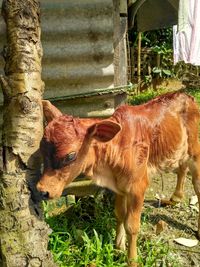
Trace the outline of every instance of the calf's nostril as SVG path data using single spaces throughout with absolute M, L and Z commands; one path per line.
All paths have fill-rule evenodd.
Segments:
M 49 192 L 47 192 L 41 191 L 41 195 L 44 200 L 48 199 L 49 197 Z

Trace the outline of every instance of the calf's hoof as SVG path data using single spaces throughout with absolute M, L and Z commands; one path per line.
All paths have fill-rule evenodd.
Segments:
M 170 201 L 176 204 L 180 203 L 182 201 L 183 197 L 183 195 L 179 195 L 173 194 L 170 199 Z
M 178 203 L 174 202 L 170 199 L 161 199 L 160 202 L 160 206 L 165 206 L 163 207 L 168 206 L 172 206 L 177 204 Z
M 173 194 L 170 199 L 161 199 L 161 206 L 173 206 L 181 202 L 183 198 L 183 196 L 180 196 Z

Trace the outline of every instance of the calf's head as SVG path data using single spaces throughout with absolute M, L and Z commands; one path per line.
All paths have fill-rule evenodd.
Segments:
M 119 124 L 111 120 L 87 120 L 75 118 L 71 116 L 64 115 L 54 106 L 48 101 L 43 101 L 43 106 L 44 114 L 48 123 L 45 129 L 43 138 L 41 142 L 41 148 L 44 164 L 44 170 L 41 178 L 37 185 L 37 189 L 41 192 L 43 198 L 49 198 L 60 197 L 65 187 L 94 162 L 94 155 L 90 149 L 90 145 L 93 140 L 97 142 L 107 142 L 114 138 L 115 135 L 120 131 L 121 127 Z

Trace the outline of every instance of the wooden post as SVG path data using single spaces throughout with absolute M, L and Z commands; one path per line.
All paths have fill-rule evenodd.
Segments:
M 125 12 L 126 9 L 124 5 L 120 0 L 115 0 L 114 2 L 113 0 L 114 8 L 114 15 L 113 13 L 114 19 L 114 60 L 115 74 L 114 85 L 116 86 L 120 86 L 127 85 L 127 50 L 126 43 L 127 23 L 127 16 L 123 13 L 123 16 L 120 16 L 120 7 L 122 12 Z

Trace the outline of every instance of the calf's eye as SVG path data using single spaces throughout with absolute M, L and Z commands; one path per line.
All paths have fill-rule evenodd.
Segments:
M 70 163 L 74 161 L 75 160 L 77 156 L 76 152 L 70 152 L 70 153 L 66 155 L 66 156 L 61 159 L 56 161 L 55 164 L 54 168 L 55 167 L 57 169 L 59 169 L 65 166 L 70 165 Z
M 76 152 L 70 152 L 70 153 L 66 155 L 65 160 L 66 163 L 70 163 L 70 162 L 75 160 L 76 158 Z

